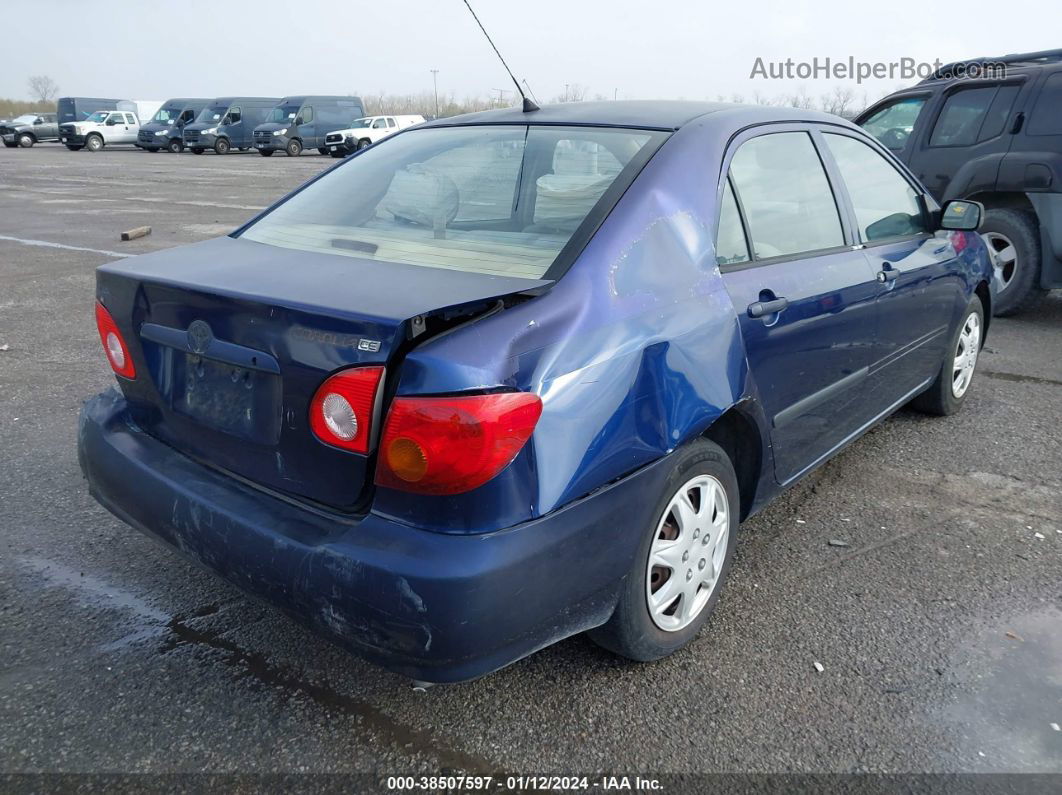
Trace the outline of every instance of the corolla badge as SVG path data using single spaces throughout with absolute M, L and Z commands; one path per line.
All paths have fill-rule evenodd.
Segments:
M 201 354 L 205 352 L 213 339 L 213 334 L 211 329 L 207 323 L 201 320 L 195 320 L 189 326 L 187 333 L 188 344 L 190 348 L 194 353 Z

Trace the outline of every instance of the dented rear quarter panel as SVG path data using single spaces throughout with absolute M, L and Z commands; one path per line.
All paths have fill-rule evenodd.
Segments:
M 403 362 L 397 394 L 441 394 L 472 389 L 511 388 L 539 393 L 545 407 L 532 439 L 509 469 L 477 490 L 442 500 L 379 489 L 373 511 L 422 526 L 427 515 L 443 530 L 465 532 L 497 528 L 546 514 L 659 458 L 699 434 L 732 405 L 752 394 L 738 321 L 714 257 L 717 172 L 732 124 L 716 122 L 726 112 L 684 126 L 663 144 L 600 227 L 567 273 L 545 294 L 430 341 L 412 351 Z

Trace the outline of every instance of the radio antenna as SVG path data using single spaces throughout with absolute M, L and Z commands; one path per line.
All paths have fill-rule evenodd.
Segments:
M 524 113 L 540 110 L 539 106 L 526 95 L 497 48 L 469 3 L 469 0 L 462 0 L 466 6 L 504 67 L 510 77 L 522 99 L 522 109 Z

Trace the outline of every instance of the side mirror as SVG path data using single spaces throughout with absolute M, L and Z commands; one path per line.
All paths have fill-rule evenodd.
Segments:
M 114 126 L 117 124 L 117 120 L 112 117 L 110 117 L 105 121 L 106 126 Z
M 984 216 L 984 206 L 978 202 L 962 200 L 951 200 L 944 205 L 941 216 L 940 229 L 966 231 L 978 231 Z
M 294 125 L 297 126 L 301 125 L 305 123 L 302 117 L 300 116 L 294 120 Z
M 34 120 L 34 125 L 42 125 L 44 122 L 42 118 L 39 117 Z
M 222 126 L 226 126 L 232 124 L 231 118 L 227 115 L 221 119 L 220 124 Z

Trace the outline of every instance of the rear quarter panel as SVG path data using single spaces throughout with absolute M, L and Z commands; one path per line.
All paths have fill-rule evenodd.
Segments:
M 749 391 L 747 366 L 735 312 L 716 266 L 714 247 L 717 177 L 725 139 L 696 120 L 671 136 L 643 170 L 569 270 L 548 293 L 415 348 L 402 365 L 398 394 L 433 394 L 504 387 L 535 392 L 543 398 L 544 410 L 531 442 L 501 475 L 475 491 L 443 500 L 379 490 L 373 510 L 410 522 L 433 516 L 442 529 L 468 532 L 511 524 L 547 513 L 655 460 L 704 431 L 720 415 Z

